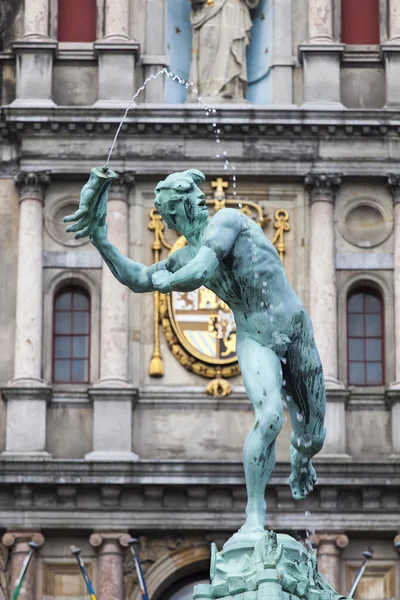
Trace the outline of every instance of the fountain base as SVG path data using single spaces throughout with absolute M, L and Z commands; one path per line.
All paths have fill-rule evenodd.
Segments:
M 194 589 L 193 600 L 316 600 L 346 600 L 344 596 L 339 595 L 322 576 L 318 570 L 316 550 L 308 551 L 304 546 L 289 535 L 266 531 L 246 531 L 240 530 L 226 542 L 222 550 L 218 553 L 216 545 L 212 543 L 210 575 L 211 583 L 196 585 Z

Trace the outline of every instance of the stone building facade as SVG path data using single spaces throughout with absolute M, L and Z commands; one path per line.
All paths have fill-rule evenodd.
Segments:
M 0 598 L 9 598 L 31 538 L 40 545 L 21 597 L 25 600 L 86 597 L 71 545 L 79 546 L 100 600 L 140 599 L 127 541 L 129 533 L 139 539 L 139 551 L 152 600 L 189 599 L 189 586 L 207 577 L 210 541 L 221 545 L 243 522 L 245 495 L 241 448 L 254 418 L 239 375 L 229 377 L 230 394 L 216 367 L 216 385 L 206 391 L 209 380 L 189 367 L 194 363 L 170 331 L 163 298 L 130 294 L 115 281 L 92 246 L 65 234 L 62 217 L 74 211 L 91 167 L 104 164 L 115 132 L 130 98 L 145 79 L 167 66 L 183 78 L 191 50 L 187 2 L 168 0 L 0 0 L 1 44 L 0 314 L 0 452 Z M 263 0 L 253 14 L 253 40 L 248 52 L 250 93 L 246 102 L 216 106 L 217 112 L 207 114 L 200 105 L 185 103 L 185 89 L 163 76 L 151 81 L 128 115 L 109 165 L 120 175 L 109 194 L 109 235 L 123 253 L 145 264 L 165 256 L 176 239 L 151 212 L 155 184 L 169 172 L 195 167 L 205 171 L 208 203 L 236 201 L 262 213 L 266 235 L 276 237 L 290 281 L 311 314 L 327 382 L 327 441 L 315 461 L 319 483 L 306 501 L 294 502 L 288 486 L 290 425 L 287 419 L 277 444 L 277 465 L 267 492 L 267 527 L 303 538 L 313 534 L 322 570 L 341 592 L 346 594 L 368 546 L 375 551 L 358 597 L 372 600 L 400 598 L 400 320 L 400 7 L 394 0 Z M 214 119 L 220 132 L 221 150 L 216 149 Z M 288 219 L 283 227 L 277 211 L 287 211 Z

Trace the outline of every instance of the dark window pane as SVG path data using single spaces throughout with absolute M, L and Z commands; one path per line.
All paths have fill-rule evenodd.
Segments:
M 382 344 L 381 339 L 366 339 L 366 359 L 372 361 L 382 361 Z
M 365 384 L 365 363 L 361 362 L 362 363 L 350 362 L 349 365 L 349 385 L 361 385 Z
M 364 328 L 364 315 L 360 315 L 356 314 L 357 315 L 349 315 L 348 324 L 348 334 L 350 337 L 354 336 L 361 337 L 365 335 Z
M 366 294 L 365 297 L 365 304 L 366 312 L 369 313 L 380 313 L 381 311 L 381 303 L 379 299 L 377 297 L 370 294 Z
M 70 381 L 70 360 L 55 360 L 54 365 L 54 382 L 66 382 Z
M 72 294 L 68 292 L 61 292 L 57 297 L 55 305 L 56 310 L 70 310 L 72 305 Z
M 82 382 L 88 380 L 88 360 L 72 360 L 72 382 Z
M 366 336 L 382 336 L 381 325 L 381 314 L 368 314 L 365 316 L 366 322 Z
M 73 354 L 74 358 L 88 358 L 89 340 L 88 336 L 75 336 L 73 339 Z
M 361 361 L 366 359 L 365 358 L 364 343 L 364 339 L 357 339 L 353 338 L 349 340 L 349 360 Z
M 67 336 L 59 336 L 61 337 L 56 336 L 55 341 L 55 358 L 69 358 L 71 355 L 71 337 Z
M 349 299 L 348 304 L 348 309 L 349 313 L 362 313 L 364 310 L 364 294 L 362 293 L 352 295 Z
M 382 363 L 366 363 L 367 381 L 367 385 L 378 385 L 382 384 L 383 380 L 382 375 Z
M 71 333 L 71 312 L 55 312 L 55 334 L 67 334 Z
M 89 300 L 86 294 L 83 292 L 74 291 L 73 304 L 74 311 L 75 310 L 89 310 Z
M 89 312 L 76 312 L 73 316 L 73 332 L 76 334 L 85 334 L 89 333 Z

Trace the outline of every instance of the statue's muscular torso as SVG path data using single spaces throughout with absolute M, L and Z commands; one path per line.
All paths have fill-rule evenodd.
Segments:
M 298 326 L 309 320 L 302 303 L 289 284 L 279 255 L 260 227 L 248 217 L 240 213 L 241 225 L 239 233 L 230 251 L 220 261 L 218 266 L 205 285 L 227 303 L 234 313 L 238 338 L 244 335 L 252 337 L 255 341 L 269 347 L 281 356 L 285 353 L 288 344 Z M 191 244 L 181 251 L 171 255 L 167 265 L 168 270 L 175 272 L 195 256 L 202 245 L 201 241 L 198 247 Z M 204 232 L 204 238 L 207 238 L 207 231 L 213 219 L 212 218 Z M 233 211 L 237 220 L 237 211 L 233 209 L 222 209 L 226 211 Z

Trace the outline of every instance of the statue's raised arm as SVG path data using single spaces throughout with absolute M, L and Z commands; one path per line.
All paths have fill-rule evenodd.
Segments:
M 67 226 L 67 232 L 74 232 L 76 239 L 88 237 L 100 253 L 105 262 L 119 282 L 125 285 L 135 292 L 148 292 L 155 291 L 152 281 L 152 276 L 158 271 L 166 270 L 171 262 L 171 258 L 148 267 L 142 264 L 137 263 L 122 255 L 114 245 L 107 238 L 107 209 L 108 191 L 112 181 L 118 176 L 108 167 L 96 167 L 91 170 L 89 180 L 82 189 L 79 208 L 73 215 L 64 217 L 64 222 L 75 224 Z M 181 251 L 177 251 L 174 255 L 181 253 Z M 178 263 L 175 255 L 175 263 Z

